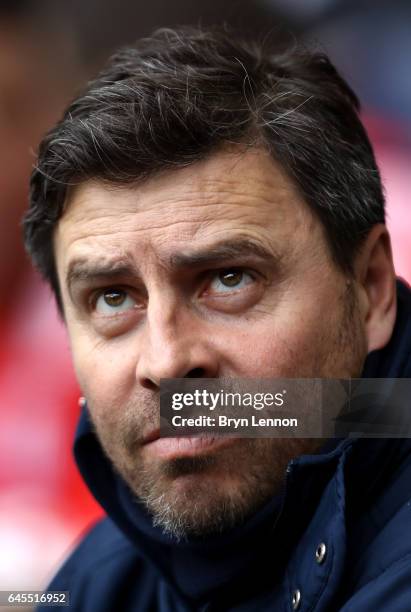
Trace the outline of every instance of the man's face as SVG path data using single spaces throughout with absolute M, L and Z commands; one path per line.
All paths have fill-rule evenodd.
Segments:
M 264 151 L 232 149 L 189 167 L 163 173 L 137 186 L 111 187 L 99 182 L 81 184 L 70 195 L 67 209 L 55 233 L 55 250 L 66 318 L 77 375 L 103 448 L 134 493 L 146 503 L 156 522 L 177 535 L 209 533 L 237 523 L 263 504 L 279 488 L 287 462 L 295 455 L 316 450 L 315 440 L 257 439 L 227 439 L 207 446 L 170 444 L 168 448 L 152 440 L 159 425 L 159 379 L 179 377 L 359 377 L 366 353 L 365 333 L 352 288 L 332 260 L 323 229 L 289 179 Z

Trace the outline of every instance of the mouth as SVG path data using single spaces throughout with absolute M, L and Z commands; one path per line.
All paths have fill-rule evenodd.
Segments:
M 211 452 L 233 444 L 240 438 L 232 436 L 213 436 L 202 434 L 198 436 L 176 437 L 160 437 L 160 430 L 155 430 L 144 439 L 142 447 L 147 456 L 165 459 L 172 459 L 182 457 L 191 457 Z

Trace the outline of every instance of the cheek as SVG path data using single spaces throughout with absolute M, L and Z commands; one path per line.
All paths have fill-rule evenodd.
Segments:
M 117 341 L 106 342 L 102 341 L 91 342 L 87 337 L 83 336 L 77 338 L 72 344 L 72 350 L 74 366 L 78 381 L 84 395 L 97 411 L 115 412 L 117 407 L 123 405 L 128 399 L 135 383 L 135 363 L 132 352 L 125 342 Z
M 301 365 L 307 360 L 312 360 L 309 355 L 312 345 L 312 339 L 304 329 L 299 330 L 296 326 L 285 329 L 274 323 L 271 327 L 266 327 L 262 330 L 255 329 L 248 341 L 239 345 L 233 358 L 236 364 L 235 371 L 235 376 L 256 378 L 281 377 L 291 377 L 301 370 Z
M 280 305 L 270 313 L 266 313 L 261 318 L 245 322 L 241 332 L 237 330 L 225 331 L 225 354 L 230 365 L 228 375 L 259 378 L 278 377 L 313 376 L 317 372 L 321 375 L 320 369 L 330 354 L 336 351 L 338 330 L 341 324 L 341 314 L 336 305 L 331 305 L 329 300 L 324 301 L 323 306 L 318 299 L 309 303 L 305 300 L 295 300 Z

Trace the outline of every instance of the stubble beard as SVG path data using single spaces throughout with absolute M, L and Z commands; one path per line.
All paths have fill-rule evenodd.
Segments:
M 198 538 L 221 533 L 242 523 L 268 500 L 281 486 L 283 473 L 289 460 L 302 452 L 302 448 L 311 449 L 315 441 L 309 440 L 237 439 L 234 445 L 207 455 L 176 458 L 142 470 L 135 481 L 132 474 L 123 474 L 136 498 L 144 503 L 153 518 L 153 523 L 178 540 L 189 538 Z
M 102 419 L 100 423 L 93 420 L 98 438 L 115 469 L 127 484 L 136 501 L 143 503 L 152 517 L 153 524 L 178 540 L 221 533 L 242 523 L 278 493 L 284 481 L 286 467 L 291 459 L 302 454 L 317 452 L 324 443 L 324 439 L 279 438 L 239 439 L 234 444 L 200 456 L 175 458 L 170 460 L 148 460 L 143 458 L 133 433 L 140 430 L 142 422 L 146 424 L 156 411 L 153 407 L 145 405 L 141 412 L 135 410 L 135 404 L 125 411 L 121 421 L 112 428 Z M 339 377 L 344 370 L 345 375 L 358 376 L 362 367 L 365 351 L 363 332 L 357 312 L 355 296 L 348 283 L 339 327 L 334 333 L 332 343 L 326 336 L 319 340 L 318 347 L 327 346 L 324 342 L 328 339 L 328 349 L 320 354 L 314 353 L 310 364 L 303 369 L 287 376 L 312 377 Z

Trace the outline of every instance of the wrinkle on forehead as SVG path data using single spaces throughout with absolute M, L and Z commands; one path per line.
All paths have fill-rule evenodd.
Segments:
M 95 201 L 97 197 L 101 207 L 107 208 L 106 215 L 118 215 L 118 209 L 111 206 L 113 200 L 120 202 L 124 212 L 151 212 L 158 216 L 164 211 L 158 208 L 161 204 L 176 205 L 184 212 L 186 206 L 191 210 L 194 203 L 207 213 L 207 207 L 211 207 L 212 215 L 216 213 L 215 207 L 221 204 L 233 204 L 237 206 L 249 206 L 254 210 L 257 203 L 278 207 L 292 200 L 301 200 L 297 189 L 285 173 L 264 150 L 254 149 L 241 154 L 225 151 L 189 166 L 162 172 L 140 183 L 122 185 L 112 185 L 95 180 L 86 182 L 72 188 L 68 193 L 65 217 L 70 217 L 72 212 L 80 206 L 85 215 L 90 206 L 95 213 Z M 134 199 L 128 198 L 130 191 L 134 191 Z M 121 198 L 122 191 L 126 193 L 127 197 Z
M 244 232 L 251 237 L 263 239 L 267 244 L 278 237 L 292 236 L 304 225 L 304 235 L 310 235 L 310 226 L 314 222 L 312 213 L 302 200 L 293 184 L 266 152 L 250 150 L 240 155 L 224 152 L 188 167 L 163 173 L 137 185 L 111 186 L 95 181 L 81 184 L 71 191 L 66 211 L 59 223 L 55 235 L 55 244 L 65 251 L 80 248 L 90 250 L 104 247 L 123 252 L 126 244 L 133 244 L 141 251 L 153 246 L 159 249 L 167 249 L 184 242 L 221 239 L 228 232 L 232 235 Z

